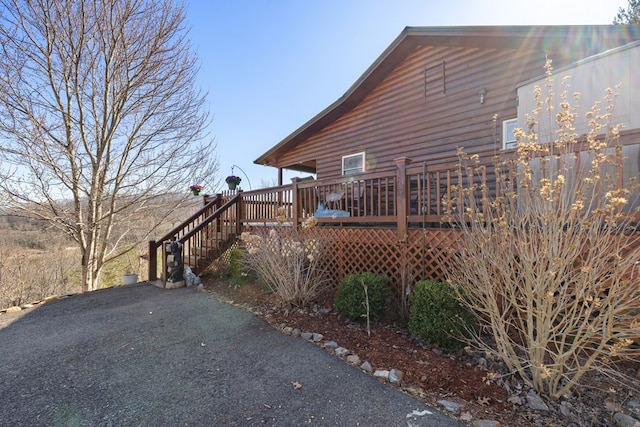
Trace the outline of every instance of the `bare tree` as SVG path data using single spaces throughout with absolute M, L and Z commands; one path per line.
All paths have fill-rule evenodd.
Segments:
M 0 195 L 2 202 L 25 215 L 48 221 L 78 242 L 81 253 L 83 291 L 96 290 L 104 263 L 122 254 L 124 241 L 128 239 L 130 225 L 141 218 L 158 218 L 149 228 L 147 235 L 185 201 L 189 184 L 215 178 L 217 163 L 214 154 L 215 146 L 205 133 L 211 119 L 205 108 L 206 95 L 194 87 L 198 64 L 188 38 L 184 5 L 167 0 L 0 0 L 0 47 L 3 58 L 0 67 Z

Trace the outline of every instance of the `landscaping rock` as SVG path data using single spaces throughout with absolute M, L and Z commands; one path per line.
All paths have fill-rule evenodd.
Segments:
M 536 392 L 531 390 L 527 393 L 526 397 L 529 407 L 534 410 L 545 411 L 549 411 L 549 408 L 546 404 Z
M 292 335 L 293 331 L 293 328 L 291 327 L 284 327 L 283 329 L 282 327 L 282 332 L 287 335 Z
M 345 357 L 350 354 L 350 351 L 342 347 L 339 347 L 335 349 L 335 354 L 340 357 Z
M 564 401 L 560 403 L 559 408 L 560 413 L 564 416 L 568 418 L 572 418 L 573 416 L 573 409 L 574 409 L 570 403 L 565 401 Z
M 468 422 L 472 420 L 473 418 L 473 417 L 470 412 L 466 411 L 462 413 L 461 413 L 459 417 L 460 421 Z
M 165 289 L 176 289 L 187 286 L 186 285 L 186 281 L 184 280 L 174 282 L 168 281 L 164 284 Z
M 630 400 L 626 405 L 628 409 L 632 411 L 634 414 L 639 415 L 640 415 L 640 402 L 636 400 Z
M 396 369 L 391 369 L 389 373 L 389 381 L 393 384 L 400 384 L 402 380 L 404 375 L 403 371 Z
M 444 400 L 438 400 L 437 403 L 441 406 L 445 408 L 448 412 L 455 414 L 459 413 L 465 406 L 466 405 L 455 402 Z
M 355 365 L 359 365 L 361 361 L 360 360 L 359 356 L 354 354 L 352 354 L 346 357 L 348 358 L 346 359 L 349 364 Z
M 334 341 L 329 341 L 324 344 L 324 346 L 325 348 L 334 349 L 338 348 L 338 344 Z
M 381 378 L 387 380 L 389 379 L 389 371 L 387 370 L 376 370 L 374 373 L 374 377 Z
M 623 413 L 616 413 L 613 417 L 615 424 L 620 427 L 640 427 L 640 420 L 638 420 L 630 416 Z
M 371 365 L 367 360 L 360 365 L 360 369 L 368 373 L 372 373 L 373 371 L 373 369 Z

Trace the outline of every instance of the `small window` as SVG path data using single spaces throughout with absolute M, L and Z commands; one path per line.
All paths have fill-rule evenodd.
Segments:
M 348 175 L 360 173 L 365 172 L 365 152 L 360 152 L 362 153 L 358 153 L 342 157 L 342 175 Z
M 514 131 L 517 127 L 517 120 L 515 117 L 514 119 L 504 120 L 502 124 L 503 132 L 503 148 L 506 149 L 516 148 L 517 144 L 516 138 L 514 135 Z

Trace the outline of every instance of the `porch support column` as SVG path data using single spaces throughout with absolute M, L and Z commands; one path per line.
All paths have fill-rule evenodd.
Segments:
M 277 184 L 278 186 L 282 186 L 283 184 L 283 168 L 278 168 L 278 173 Z
M 213 210 L 214 213 L 216 211 L 222 206 L 223 202 L 223 194 L 221 193 L 217 193 L 216 196 L 215 202 L 215 206 Z M 216 228 L 216 232 L 219 233 L 222 231 L 221 224 L 221 219 L 219 218 L 215 220 Z
M 242 218 L 244 214 L 243 209 L 244 205 L 243 198 L 243 191 L 239 190 L 238 194 L 238 198 L 236 202 L 236 219 L 235 230 L 236 236 L 240 236 L 242 232 L 243 228 Z
M 148 281 L 153 281 L 157 280 L 157 246 L 155 241 L 149 241 L 148 246 Z
M 292 224 L 295 228 L 299 225 L 298 218 L 300 218 L 302 209 L 301 208 L 301 201 L 298 192 L 298 181 L 301 179 L 297 177 L 292 177 L 292 204 L 291 208 Z
M 407 211 L 407 187 L 406 166 L 410 161 L 410 159 L 406 157 L 401 157 L 394 160 L 396 167 L 396 206 L 397 232 L 398 242 L 401 244 L 406 244 L 408 236 Z

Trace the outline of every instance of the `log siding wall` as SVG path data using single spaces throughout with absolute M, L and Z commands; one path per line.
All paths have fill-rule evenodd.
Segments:
M 517 112 L 516 84 L 544 74 L 545 53 L 499 49 L 420 47 L 411 54 L 355 108 L 283 156 L 278 163 L 284 165 L 316 160 L 318 179 L 341 176 L 341 156 L 366 151 L 367 172 L 394 170 L 394 158 L 409 157 L 414 162 L 439 162 L 455 160 L 457 147 L 463 147 L 471 154 L 491 155 L 501 147 L 501 121 L 495 130 L 492 119 L 495 113 L 501 119 L 514 118 Z M 438 88 L 428 88 L 425 95 L 424 69 L 442 64 L 445 60 L 446 95 Z M 479 90 L 486 89 L 485 102 L 480 104 Z M 564 64 L 560 59 L 557 67 Z

